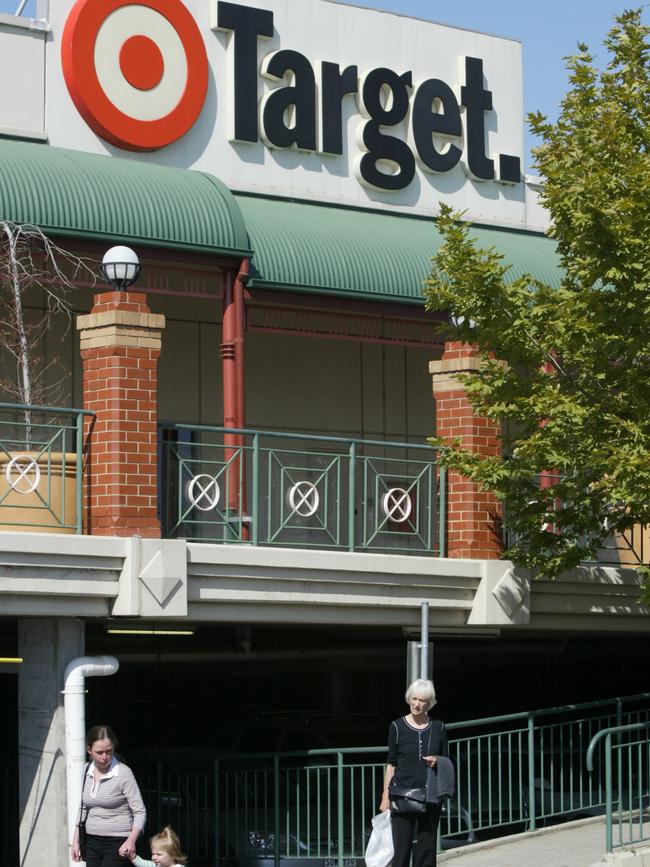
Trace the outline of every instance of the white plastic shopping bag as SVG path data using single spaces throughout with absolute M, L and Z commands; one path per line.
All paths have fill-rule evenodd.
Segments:
M 365 860 L 367 867 L 388 867 L 392 861 L 394 852 L 391 823 L 391 814 L 388 809 L 372 818 L 372 826 L 373 829 L 366 848 L 365 855 Z

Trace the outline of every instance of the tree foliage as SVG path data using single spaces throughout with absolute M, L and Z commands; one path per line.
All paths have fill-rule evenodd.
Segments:
M 502 425 L 504 452 L 501 458 L 483 458 L 461 449 L 458 443 L 438 442 L 443 463 L 491 490 L 503 501 L 512 542 L 506 555 L 550 578 L 592 557 L 607 537 L 650 522 L 650 91 L 649 28 L 642 23 L 640 10 L 618 15 L 606 41 L 608 65 L 600 72 L 585 44 L 567 61 L 570 85 L 555 124 L 536 113 L 528 119 L 542 143 L 535 153 L 538 168 L 545 181 L 541 200 L 550 214 L 562 275 L 558 285 L 547 285 L 527 274 L 515 277 L 498 249 L 482 249 L 473 241 L 471 227 L 444 206 L 438 225 L 443 238 L 425 289 L 427 308 L 454 312 L 459 324 L 449 327 L 447 336 L 477 345 L 481 351 L 481 370 L 463 378 L 476 411 Z

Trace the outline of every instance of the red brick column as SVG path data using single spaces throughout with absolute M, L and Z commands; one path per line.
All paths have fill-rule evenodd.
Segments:
M 456 342 L 447 342 L 441 359 L 430 363 L 436 407 L 436 419 L 437 435 L 442 438 L 459 439 L 464 447 L 487 456 L 500 454 L 499 428 L 491 421 L 475 414 L 462 383 L 458 381 L 456 374 L 479 369 L 480 362 L 477 350 L 468 345 Z M 499 559 L 501 551 L 499 522 L 500 510 L 496 498 L 491 492 L 482 492 L 475 483 L 451 471 L 447 478 L 447 556 L 454 558 Z
M 164 316 L 151 313 L 144 294 L 131 292 L 108 292 L 97 295 L 91 313 L 77 318 L 83 367 L 83 407 L 97 413 L 91 439 L 84 514 L 86 532 L 97 535 L 160 538 L 160 525 L 157 514 L 157 362 L 161 348 L 161 333 L 165 326 Z

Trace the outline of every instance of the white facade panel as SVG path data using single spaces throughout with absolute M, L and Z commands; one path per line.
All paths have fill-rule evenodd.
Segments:
M 0 133 L 42 140 L 45 134 L 45 69 L 46 33 L 39 29 L 34 29 L 27 23 L 0 14 L 0 79 L 3 83 L 0 107 Z
M 152 152 L 132 152 L 108 143 L 89 126 L 76 107 L 64 79 L 61 60 L 62 35 L 74 0 L 61 0 L 51 8 L 52 41 L 48 42 L 46 128 L 51 145 L 202 170 L 217 175 L 232 189 L 359 206 L 436 213 L 441 200 L 466 211 L 476 221 L 524 227 L 527 221 L 525 184 L 500 182 L 500 155 L 523 166 L 523 107 L 521 44 L 516 41 L 325 0 L 257 0 L 253 3 L 222 4 L 214 0 L 184 0 L 205 45 L 209 66 L 207 96 L 195 124 L 179 140 Z M 264 106 L 272 94 L 306 79 L 288 72 L 277 81 L 261 74 L 277 51 L 299 52 L 315 75 L 317 120 L 324 90 L 321 62 L 356 68 L 355 92 L 342 96 L 339 107 L 342 121 L 342 154 L 334 155 L 317 151 L 324 132 L 318 124 L 316 150 L 271 147 L 264 140 Z M 377 134 L 404 142 L 417 160 L 413 178 L 402 190 L 374 190 L 355 167 L 366 151 L 363 144 L 366 103 L 359 93 L 367 72 L 384 68 L 401 77 L 410 72 L 406 118 L 398 124 L 378 126 Z M 233 69 L 238 36 L 236 31 L 217 29 L 221 7 L 230 5 L 273 12 L 273 36 L 258 39 L 254 74 L 257 80 L 258 134 L 255 142 L 233 141 L 235 87 Z M 430 81 L 442 82 L 458 104 L 463 100 L 462 90 L 469 88 L 466 58 L 472 58 L 483 83 L 473 83 L 474 107 L 460 105 L 461 135 L 432 138 L 437 153 L 444 154 L 451 144 L 463 153 L 457 164 L 444 172 L 425 171 L 412 134 L 416 114 L 426 126 L 432 112 L 421 84 Z M 479 180 L 471 177 L 468 131 L 471 115 L 474 125 L 474 153 L 480 147 L 486 160 L 495 160 L 495 180 Z M 101 64 L 101 82 L 113 72 L 120 76 L 120 63 L 113 61 Z M 167 64 L 165 78 L 178 59 L 160 43 Z M 131 91 L 118 81 L 111 94 L 123 93 L 128 106 Z M 389 175 L 396 165 L 380 162 L 377 169 Z M 293 119 L 285 117 L 287 128 L 304 115 L 293 109 Z M 147 117 L 145 91 L 137 116 Z M 147 15 L 142 15 L 142 32 L 148 33 Z M 139 20 L 136 1 L 130 19 Z M 477 145 L 476 126 L 485 141 Z M 154 26 L 150 35 L 155 42 L 158 31 Z M 150 98 L 162 98 L 155 87 Z M 111 43 L 102 37 L 99 46 Z M 420 92 L 419 111 L 414 109 Z

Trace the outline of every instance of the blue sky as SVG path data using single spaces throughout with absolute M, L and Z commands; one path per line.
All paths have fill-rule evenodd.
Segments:
M 385 9 L 438 22 L 515 38 L 522 42 L 524 63 L 524 106 L 526 112 L 540 110 L 551 118 L 556 118 L 559 103 L 567 88 L 567 74 L 563 58 L 574 53 L 578 42 L 586 42 L 598 60 L 606 58 L 602 43 L 613 22 L 614 16 L 629 8 L 638 8 L 643 3 L 608 0 L 545 0 L 541 3 L 530 0 L 457 0 L 453 2 L 437 0 L 354 0 L 356 5 Z M 528 151 L 535 144 L 534 138 L 527 132 L 526 145 Z M 646 6 L 643 19 L 650 23 L 650 11 Z M 525 165 L 530 166 L 532 158 L 528 157 Z
M 558 105 L 567 87 L 567 77 L 563 58 L 575 52 L 577 41 L 586 42 L 597 56 L 603 57 L 602 42 L 616 14 L 641 3 L 607 0 L 546 0 L 542 3 L 531 0 L 457 0 L 453 2 L 437 0 L 355 0 L 357 5 L 385 9 L 404 14 L 518 39 L 523 43 L 524 69 L 524 102 L 526 112 L 539 109 L 551 118 L 555 118 Z M 20 0 L 0 0 L 0 12 L 15 12 Z M 24 14 L 33 14 L 35 0 L 29 0 Z M 526 140 L 527 150 L 535 143 L 529 134 Z M 650 12 L 646 7 L 645 18 L 650 22 Z M 253 6 L 255 0 L 247 0 Z M 291 0 L 297 4 L 302 0 Z

